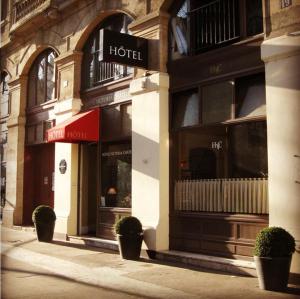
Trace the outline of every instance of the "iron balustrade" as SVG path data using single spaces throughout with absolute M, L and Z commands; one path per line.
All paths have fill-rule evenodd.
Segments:
M 98 60 L 99 51 L 95 51 L 93 54 L 93 61 L 92 66 L 90 72 L 90 77 L 91 83 L 90 81 L 89 87 L 92 87 L 96 85 L 101 85 L 107 83 L 130 76 L 133 72 L 133 68 L 131 67 L 121 65 L 116 63 L 110 62 L 103 62 Z
M 205 49 L 218 46 L 225 43 L 238 39 L 240 37 L 239 22 L 238 4 L 237 0 L 216 0 L 193 10 L 189 12 L 190 23 L 192 35 L 194 37 L 191 41 L 191 48 L 193 54 Z

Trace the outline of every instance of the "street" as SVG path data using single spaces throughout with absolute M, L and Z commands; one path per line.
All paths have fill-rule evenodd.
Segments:
M 102 249 L 89 247 L 56 240 L 51 243 L 41 243 L 37 241 L 35 233 L 9 229 L 2 227 L 1 258 L 2 262 L 1 289 L 2 299 L 23 298 L 116 298 L 205 298 L 209 299 L 218 298 L 280 298 L 284 299 L 295 298 L 300 298 L 300 289 L 295 286 L 290 286 L 287 293 L 279 293 L 263 291 L 258 288 L 257 277 L 245 277 L 202 269 L 194 269 L 175 264 L 159 262 L 142 258 L 138 261 L 121 260 L 117 252 Z

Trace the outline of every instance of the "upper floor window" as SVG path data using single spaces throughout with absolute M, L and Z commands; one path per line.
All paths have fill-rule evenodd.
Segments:
M 109 17 L 102 22 L 92 33 L 88 39 L 84 47 L 83 51 L 84 51 L 82 72 L 82 88 L 85 89 L 93 87 L 126 77 L 133 73 L 133 68 L 131 67 L 123 66 L 115 63 L 101 62 L 98 60 L 100 48 L 100 33 L 99 33 L 102 28 L 123 33 L 128 33 L 128 25 L 132 20 L 127 15 L 121 14 L 117 14 Z
M 258 34 L 263 32 L 262 0 L 185 0 L 180 8 L 175 9 L 175 15 L 171 19 L 171 53 L 173 59 L 185 55 L 194 55 L 208 50 L 226 45 L 250 36 Z
M 7 116 L 9 113 L 9 96 L 8 83 L 9 77 L 7 73 L 6 72 L 2 72 L 1 75 L 1 93 L 0 112 L 0 116 L 1 118 Z
M 30 108 L 42 104 L 55 98 L 55 73 L 54 60 L 57 55 L 52 49 L 47 49 L 38 56 L 31 68 L 29 75 L 28 93 L 28 97 L 27 108 Z

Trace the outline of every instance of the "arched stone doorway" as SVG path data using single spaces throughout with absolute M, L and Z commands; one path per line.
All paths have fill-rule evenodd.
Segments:
M 55 81 L 56 73 L 54 60 L 57 55 L 52 49 L 47 49 L 38 55 L 30 69 L 28 77 L 28 84 L 26 110 L 25 149 L 24 154 L 24 191 L 23 220 L 23 224 L 31 224 L 31 214 L 35 207 L 42 204 L 54 207 L 54 155 L 55 145 L 46 143 L 45 138 L 45 131 L 54 125 L 54 120 L 53 109 L 56 97 Z

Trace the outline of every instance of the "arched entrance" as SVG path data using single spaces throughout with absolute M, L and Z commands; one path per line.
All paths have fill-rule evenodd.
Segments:
M 26 129 L 24 161 L 24 191 L 23 224 L 32 224 L 31 215 L 35 207 L 42 204 L 54 207 L 54 144 L 47 144 L 45 140 L 45 131 L 55 125 L 51 111 L 54 107 L 55 91 L 55 73 L 54 58 L 58 55 L 51 49 L 47 49 L 40 54 L 34 62 L 29 72 L 28 79 L 28 88 L 26 108 Z

